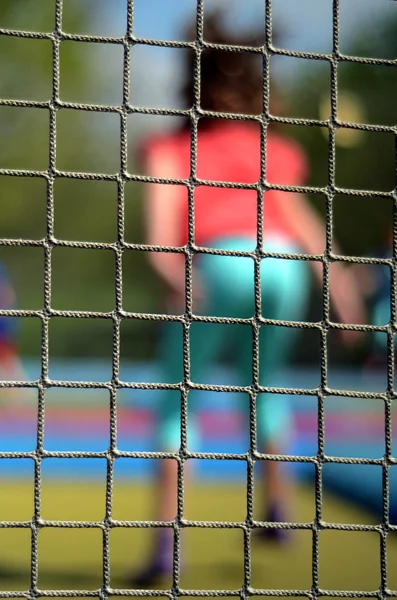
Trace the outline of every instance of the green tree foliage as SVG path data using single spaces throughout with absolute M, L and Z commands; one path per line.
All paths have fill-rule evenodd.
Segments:
M 117 184 L 112 182 L 75 180 L 60 178 L 54 184 L 55 238 L 63 240 L 114 242 L 117 238 Z M 118 115 L 60 109 L 57 113 L 57 168 L 66 171 L 117 173 L 120 167 L 120 124 Z M 110 311 L 115 307 L 114 272 L 115 259 L 112 251 L 77 250 L 66 248 L 54 248 L 52 265 L 52 307 L 62 309 Z M 52 97 L 52 44 L 50 40 L 29 39 L 0 35 L 0 97 L 4 99 L 47 101 Z M 32 108 L 1 106 L 0 111 L 0 168 L 47 171 L 49 163 L 49 112 L 47 108 Z M 0 237 L 42 240 L 46 234 L 47 185 L 44 178 L 1 176 L 0 181 Z M 98 45 L 64 41 L 60 45 L 60 99 L 76 102 L 108 103 L 110 84 L 106 88 L 105 75 L 112 69 L 111 56 L 103 52 L 95 55 Z M 51 354 L 72 356 L 111 355 L 111 322 L 88 321 L 60 319 L 50 329 Z M 40 309 L 43 305 L 44 283 L 44 253 L 42 248 L 0 246 L 0 258 L 8 268 L 17 292 L 19 307 L 26 309 Z M 158 286 L 143 253 L 126 252 L 124 258 L 124 301 L 126 310 L 141 312 L 155 310 Z M 55 2 L 51 0 L 38 4 L 33 0 L 14 1 L 0 3 L 0 27 L 23 30 L 51 32 L 54 28 Z M 126 185 L 126 241 L 143 241 L 140 187 L 132 183 Z M 153 328 L 142 327 L 143 322 L 138 321 L 123 330 L 123 345 L 126 356 L 139 356 L 136 340 L 138 335 L 143 355 L 148 354 Z M 38 320 L 25 318 L 21 324 L 21 347 L 24 354 L 38 355 L 40 351 L 40 324 Z M 65 31 L 82 31 L 92 16 L 84 8 L 83 4 L 69 3 L 63 23 Z M 123 95 L 120 80 L 119 99 Z M 122 51 L 119 63 L 121 73 Z

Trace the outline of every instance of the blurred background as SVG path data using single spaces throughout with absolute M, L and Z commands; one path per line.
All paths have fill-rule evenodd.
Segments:
M 109 106 L 122 103 L 123 48 L 120 44 L 62 41 L 60 55 L 60 100 Z M 112 329 L 110 320 L 55 318 L 50 323 L 50 378 L 65 380 L 106 381 L 111 377 Z M 120 128 L 117 114 L 61 109 L 57 118 L 57 169 L 114 174 L 120 165 Z M 52 307 L 56 309 L 111 311 L 115 305 L 113 252 L 106 250 L 58 248 L 53 249 Z M 57 179 L 55 183 L 55 238 L 62 240 L 114 242 L 117 235 L 117 186 L 115 182 Z M 109 445 L 109 397 L 104 390 L 48 390 L 45 447 L 49 450 L 103 450 Z M 106 461 L 74 460 L 45 462 L 43 473 L 43 519 L 103 519 Z M 396 120 L 397 70 L 393 67 L 343 62 L 338 69 L 339 118 L 352 122 L 395 126 Z M 336 133 L 336 184 L 344 188 L 389 191 L 395 187 L 395 141 L 392 133 L 341 130 Z M 381 457 L 384 453 L 384 406 L 381 401 L 331 397 L 326 403 L 326 453 L 334 456 Z M 345 55 L 397 59 L 397 3 L 384 0 L 341 0 L 340 47 Z M 0 35 L 0 98 L 47 101 L 52 93 L 52 42 Z M 374 466 L 325 465 L 324 482 L 330 495 L 325 498 L 325 519 L 336 522 L 379 522 L 382 504 L 382 469 Z M 358 197 L 338 195 L 334 203 L 334 230 L 345 255 L 372 256 L 383 246 L 392 217 L 392 201 L 368 193 Z M 181 67 L 185 50 L 136 45 L 132 49 L 130 102 L 138 107 L 181 108 L 179 97 Z M 315 119 L 329 118 L 330 68 L 328 62 L 277 56 L 271 58 L 271 70 L 284 96 L 284 115 Z M 0 169 L 48 169 L 49 119 L 46 109 L 0 106 Z M 193 519 L 244 519 L 245 465 L 238 461 L 200 461 L 196 486 L 190 494 Z M 327 53 L 332 51 L 332 1 L 326 0 L 273 0 L 273 19 L 280 32 L 280 46 L 292 50 Z M 46 231 L 46 184 L 43 178 L 0 176 L 0 238 L 44 239 Z M 358 568 L 354 581 L 353 555 L 361 566 L 365 560 L 369 590 L 379 587 L 379 541 L 369 535 L 347 533 L 347 543 L 343 532 L 325 532 L 322 587 L 362 589 L 362 571 Z M 62 28 L 64 32 L 123 37 L 126 26 L 126 0 L 64 0 Z M 369 334 L 363 345 L 348 353 L 331 333 L 329 337 L 329 383 L 332 388 L 383 392 L 386 388 L 386 363 L 369 373 L 362 367 L 374 342 Z M 182 40 L 185 24 L 195 16 L 196 0 L 135 0 L 134 35 L 161 40 Z M 9 270 L 20 308 L 36 310 L 43 307 L 44 251 L 40 247 L 0 245 L 0 260 Z M 210 394 L 203 394 L 200 417 L 206 450 L 246 452 L 246 425 L 230 408 L 229 398 Z M 154 321 L 124 321 L 121 340 L 121 378 L 126 381 L 156 381 L 155 347 L 159 328 Z M 161 392 L 119 392 L 118 448 L 128 450 L 153 450 L 151 439 L 156 402 Z M 123 259 L 124 310 L 151 313 L 163 313 L 162 288 L 142 251 L 125 251 Z M 117 461 L 115 492 L 115 519 L 152 518 L 144 511 L 150 500 L 150 486 L 146 481 L 155 461 L 122 460 Z M 28 520 L 32 513 L 32 464 L 28 461 L 1 460 L 0 519 Z M 258 587 L 311 587 L 311 541 L 309 532 L 298 532 L 306 541 L 307 557 L 272 552 L 267 578 L 261 575 L 261 555 L 254 556 Z M 33 450 L 36 444 L 37 399 L 31 398 L 0 416 L 0 451 Z M 1 0 L 0 28 L 48 32 L 54 29 L 54 0 Z M 274 385 L 313 388 L 320 383 L 318 334 L 306 329 L 291 369 Z M 328 138 L 323 127 L 279 126 L 302 143 L 310 159 L 312 186 L 326 186 L 328 173 Z M 242 539 L 237 570 L 234 549 L 217 561 L 196 533 L 190 542 L 197 565 L 207 568 L 208 586 L 230 588 L 242 563 Z M 294 396 L 298 435 L 290 452 L 313 456 L 317 450 L 317 398 Z M 47 530 L 42 554 L 48 567 L 41 585 L 63 585 L 71 577 L 78 588 L 78 564 L 55 557 L 51 544 L 62 544 L 73 531 Z M 139 142 L 143 133 L 174 127 L 177 116 L 130 115 L 128 125 L 129 173 L 139 173 Z M 205 0 L 205 10 L 226 5 L 230 28 L 248 29 L 264 20 L 263 0 Z M 25 370 L 31 380 L 40 377 L 41 320 L 20 318 L 20 348 Z M 125 241 L 144 243 L 142 211 L 145 184 L 131 182 L 126 185 L 125 212 Z M 12 544 L 6 541 L 10 560 L 4 574 L 4 589 L 27 589 L 28 559 L 21 563 L 22 530 L 15 530 Z M 115 532 L 115 574 L 121 578 L 138 556 L 143 532 Z M 296 471 L 306 484 L 297 494 L 297 518 L 309 521 L 314 517 L 314 469 L 310 466 Z M 309 320 L 318 321 L 322 311 L 321 293 L 313 288 Z M 335 571 L 333 533 L 338 533 L 338 560 L 343 563 L 340 552 L 346 551 L 348 572 Z M 390 469 L 392 519 L 397 513 L 397 478 Z M 231 382 L 227 361 L 208 378 Z M 325 196 L 315 195 L 309 199 L 322 216 L 325 211 Z M 101 542 L 84 555 L 97 565 Z M 220 549 L 229 545 L 221 541 L 207 546 Z M 11 531 L 0 529 L 0 537 L 7 539 Z M 397 558 L 395 539 L 390 556 Z M 131 489 L 132 478 L 142 482 Z M 58 479 L 55 488 L 45 481 Z M 130 553 L 120 552 L 127 542 Z M 357 545 L 357 535 L 366 539 Z M 185 585 L 194 587 L 194 578 Z M 81 585 L 88 585 L 82 574 Z

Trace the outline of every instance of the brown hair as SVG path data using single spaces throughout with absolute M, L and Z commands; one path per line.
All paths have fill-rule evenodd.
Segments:
M 201 56 L 201 83 L 200 105 L 202 109 L 211 111 L 259 115 L 263 110 L 263 89 L 262 56 L 251 52 L 240 52 L 223 50 L 203 49 Z M 264 45 L 265 41 L 264 29 L 256 34 L 248 36 L 232 34 L 223 27 L 223 13 L 218 11 L 205 18 L 204 27 L 204 40 L 207 42 L 225 45 L 259 47 Z M 189 107 L 193 106 L 194 92 L 194 53 L 189 51 L 189 56 L 185 66 L 186 74 L 182 93 L 185 106 Z M 195 24 L 188 29 L 188 39 L 195 39 Z M 272 84 L 272 101 L 275 96 Z

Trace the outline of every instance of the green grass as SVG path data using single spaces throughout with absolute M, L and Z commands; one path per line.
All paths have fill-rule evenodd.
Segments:
M 98 589 L 102 584 L 102 532 L 97 529 L 69 529 L 43 528 L 39 534 L 39 589 Z M 189 529 L 182 532 L 184 564 L 180 585 L 185 589 L 239 589 L 243 583 L 243 538 L 241 530 Z M 322 531 L 320 537 L 319 585 L 322 589 L 375 590 L 380 586 L 380 538 L 377 533 L 364 532 Z M 312 585 L 312 536 L 310 531 L 294 531 L 289 548 L 279 548 L 271 544 L 252 543 L 252 586 L 256 588 L 289 589 L 309 589 Z M 42 518 L 52 520 L 99 520 L 103 518 L 105 507 L 105 485 L 74 480 L 60 484 L 44 481 L 42 489 Z M 194 483 L 187 489 L 185 501 L 185 518 L 197 520 L 244 520 L 246 507 L 245 488 L 235 485 L 213 485 Z M 149 529 L 116 528 L 110 534 L 111 587 L 116 588 L 129 588 L 128 577 L 143 564 L 150 548 L 151 533 Z M 28 590 L 30 586 L 30 562 L 31 542 L 29 529 L 10 529 L 0 528 L 0 590 Z M 146 484 L 131 485 L 115 481 L 113 517 L 121 520 L 152 519 L 153 488 Z M 0 520 L 30 520 L 33 513 L 33 484 L 26 482 L 3 481 L 0 490 Z M 332 496 L 324 495 L 324 520 L 335 523 L 374 523 L 372 516 L 340 501 Z M 309 522 L 314 519 L 314 489 L 298 488 L 293 497 L 294 520 Z M 397 590 L 397 534 L 390 534 L 388 549 L 388 587 Z M 160 585 L 163 590 L 172 586 L 171 578 Z

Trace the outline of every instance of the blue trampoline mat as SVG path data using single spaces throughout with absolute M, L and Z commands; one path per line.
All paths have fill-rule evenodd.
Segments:
M 78 390 L 50 390 L 48 392 L 44 446 L 46 450 L 105 451 L 109 446 L 109 408 L 108 392 L 101 390 L 82 391 Z M 384 406 L 381 400 L 367 400 L 345 397 L 328 397 L 325 406 L 325 452 L 327 456 L 363 458 L 381 458 L 385 452 L 384 431 Z M 201 451 L 244 454 L 249 445 L 243 422 L 234 409 L 232 394 L 217 394 L 205 392 L 201 397 L 202 439 Z M 323 485 L 375 511 L 382 518 L 382 467 L 371 465 L 327 464 L 323 468 Z M 151 435 L 157 396 L 152 392 L 132 393 L 128 390 L 120 393 L 119 435 L 117 445 L 120 450 L 151 451 L 155 449 Z M 36 412 L 32 404 L 29 409 L 3 418 L 0 424 L 0 452 L 31 452 L 36 446 Z M 297 435 L 287 452 L 297 456 L 314 456 L 317 451 L 317 397 L 296 395 L 291 398 L 297 425 Z M 44 458 L 42 465 L 43 478 L 68 478 L 101 479 L 106 477 L 106 458 L 72 459 Z M 194 473 L 199 478 L 216 481 L 227 480 L 246 481 L 247 467 L 244 460 L 207 460 L 194 460 Z M 102 363 L 91 362 L 55 361 L 52 366 L 51 377 L 58 380 L 95 381 L 106 372 Z M 332 373 L 335 388 L 349 390 L 384 391 L 384 375 L 364 379 L 362 374 L 344 371 Z M 153 476 L 156 460 L 120 458 L 115 462 L 115 479 L 141 479 Z M 3 455 L 0 465 L 0 477 L 33 477 L 33 459 L 8 459 Z M 285 373 L 282 385 L 310 389 L 318 386 L 318 372 L 302 371 Z M 128 365 L 124 367 L 125 381 L 155 380 L 155 369 L 149 365 Z M 397 524 L 397 467 L 392 466 L 389 471 L 390 505 L 390 519 Z M 314 481 L 314 465 L 310 463 L 294 463 L 289 465 L 299 479 Z M 34 380 L 39 365 L 33 361 L 25 365 Z M 230 378 L 230 373 L 220 370 L 212 376 L 216 380 Z

